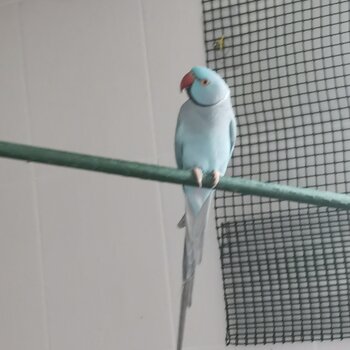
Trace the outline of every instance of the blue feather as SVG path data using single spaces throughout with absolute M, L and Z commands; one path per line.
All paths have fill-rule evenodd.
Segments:
M 189 98 L 182 106 L 179 113 L 175 136 L 175 152 L 177 165 L 181 169 L 188 169 L 199 168 L 204 172 L 219 171 L 222 176 L 226 170 L 234 149 L 236 136 L 236 123 L 230 97 L 230 89 L 222 78 L 215 72 L 205 67 L 192 67 L 190 78 L 191 84 L 186 88 Z M 185 217 L 186 229 L 183 271 L 183 285 L 177 350 L 181 349 L 182 345 L 186 308 L 191 305 L 191 297 L 196 265 L 200 263 L 202 257 L 203 243 L 203 238 L 207 223 L 213 189 L 209 189 L 189 186 L 184 186 L 184 191 L 186 202 L 186 210 Z

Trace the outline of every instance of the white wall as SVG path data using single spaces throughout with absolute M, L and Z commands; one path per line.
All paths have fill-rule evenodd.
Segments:
M 183 233 L 175 228 L 183 210 L 181 187 L 177 186 L 0 159 L 0 349 L 9 350 L 174 349 L 180 294 Z M 178 110 L 185 97 L 179 93 L 179 80 L 193 65 L 205 63 L 200 1 L 172 0 L 26 0 L 20 1 L 0 0 L 0 139 L 80 152 L 174 166 L 173 137 Z M 225 322 L 223 295 L 218 252 L 213 222 L 211 228 L 206 240 L 204 261 L 199 269 L 195 287 L 194 304 L 189 313 L 185 339 L 185 349 L 224 350 Z M 253 349 L 330 349 L 329 343 L 256 347 Z M 349 341 L 337 344 L 338 349 L 348 349 Z

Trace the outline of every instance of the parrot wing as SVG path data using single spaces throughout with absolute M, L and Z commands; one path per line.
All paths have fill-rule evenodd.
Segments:
M 175 140 L 175 152 L 176 162 L 179 169 L 183 169 L 182 152 L 183 145 L 182 134 L 182 129 L 183 127 L 181 121 L 181 114 L 180 114 L 178 119 L 176 127 Z
M 237 133 L 237 129 L 235 117 L 234 116 L 230 124 L 230 139 L 231 149 L 230 153 L 232 157 L 232 155 L 235 145 Z

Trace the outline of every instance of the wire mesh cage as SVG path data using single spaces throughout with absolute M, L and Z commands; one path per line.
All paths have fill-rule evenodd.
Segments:
M 259 180 L 345 193 L 350 191 L 350 1 L 300 0 L 220 0 L 214 1 L 202 0 L 208 66 L 219 72 L 230 86 L 238 125 L 238 140 L 228 174 Z M 227 320 L 227 344 L 254 344 L 311 340 L 342 339 L 350 336 L 350 310 L 349 306 L 350 284 L 350 236 L 348 212 L 265 198 L 230 193 L 217 192 L 215 202 L 217 228 L 221 257 Z

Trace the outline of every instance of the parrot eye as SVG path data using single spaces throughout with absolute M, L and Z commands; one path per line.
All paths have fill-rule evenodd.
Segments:
M 201 85 L 204 86 L 205 86 L 209 85 L 209 81 L 206 79 L 202 79 L 201 81 Z

